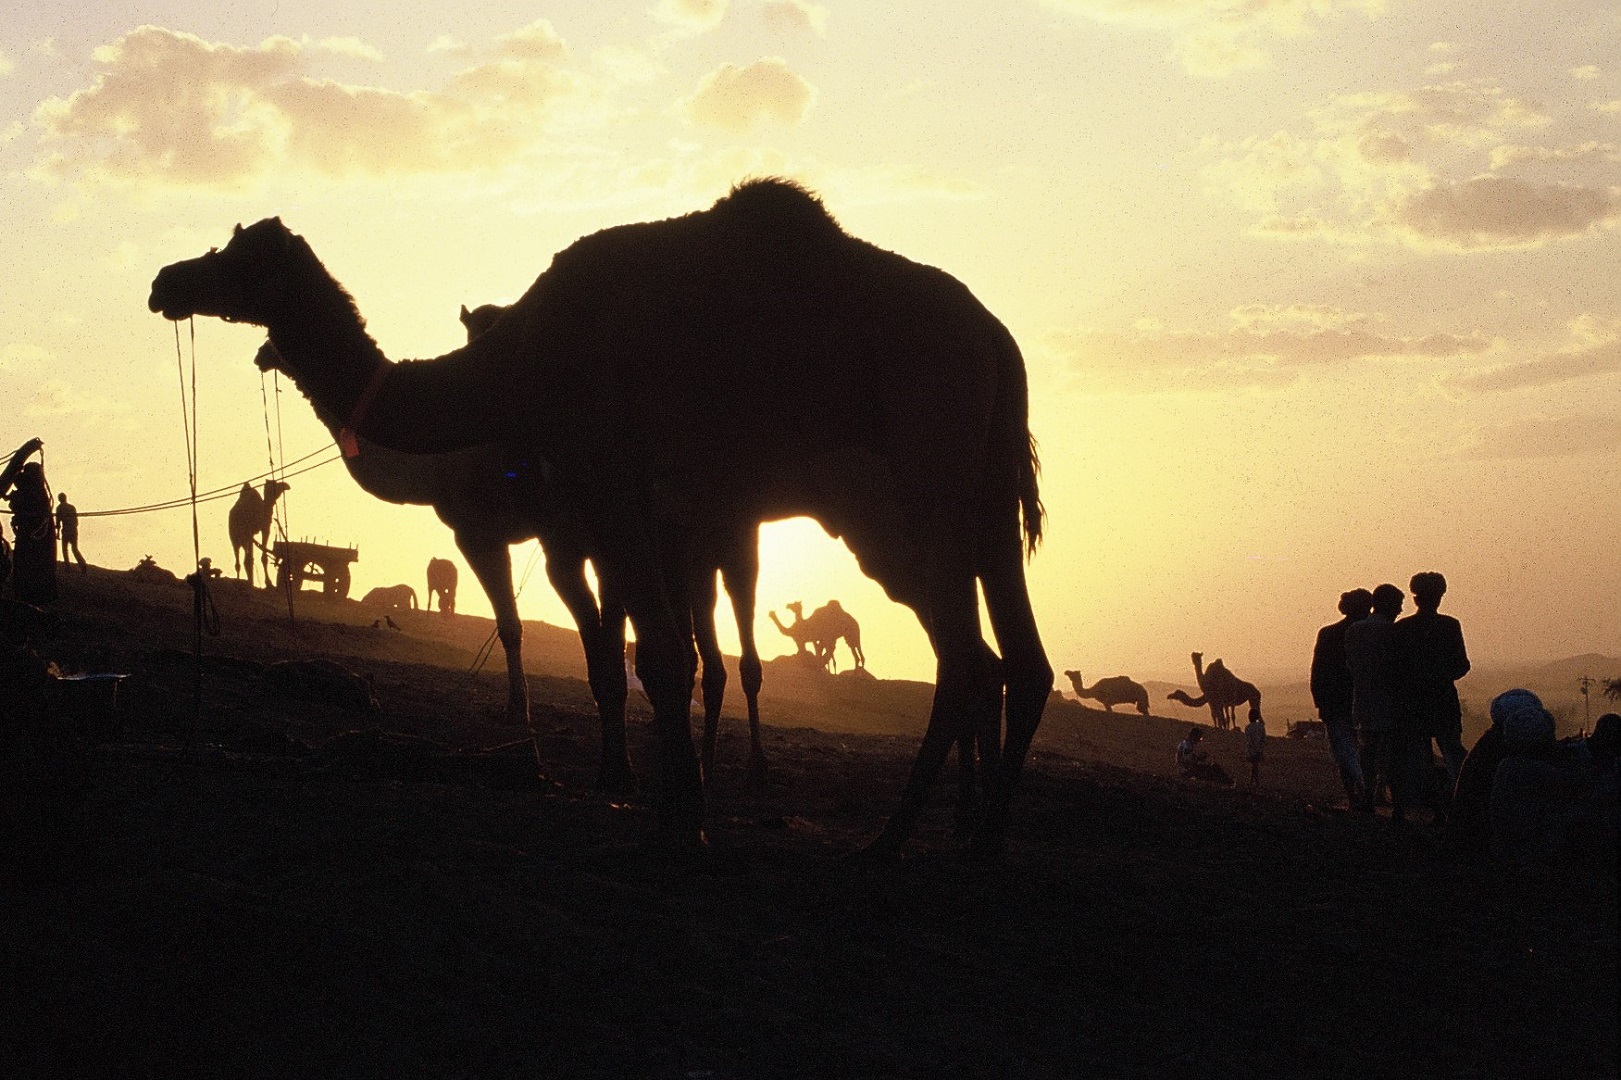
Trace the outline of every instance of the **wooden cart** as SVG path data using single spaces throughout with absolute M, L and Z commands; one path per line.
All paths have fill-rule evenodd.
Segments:
M 341 598 L 347 597 L 351 582 L 350 564 L 358 560 L 358 549 L 303 542 L 277 541 L 271 557 L 278 562 L 277 588 L 301 589 L 304 581 L 320 582 L 325 595 Z

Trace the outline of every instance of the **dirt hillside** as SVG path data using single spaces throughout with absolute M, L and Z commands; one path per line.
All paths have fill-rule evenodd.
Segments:
M 711 851 L 677 863 L 643 846 L 652 818 L 647 799 L 596 796 L 597 727 L 573 633 L 530 623 L 525 641 L 546 777 L 522 732 L 502 724 L 501 655 L 470 677 L 490 621 L 394 610 L 395 631 L 361 604 L 300 594 L 291 619 L 284 598 L 224 584 L 216 592 L 220 636 L 205 636 L 198 674 L 190 591 L 98 570 L 64 577 L 54 624 L 31 631 L 37 652 L 63 673 L 125 673 L 115 710 L 100 681 L 51 681 L 40 707 L 53 736 L 7 766 L 0 936 L 0 1076 L 683 1077 L 881 1077 L 1616 1076 L 1616 882 L 1614 865 L 1516 870 L 1461 861 L 1429 830 L 1341 812 L 1325 747 L 1316 740 L 1271 739 L 1260 792 L 1184 785 L 1170 767 L 1184 722 L 1052 703 L 1016 806 L 1010 855 L 997 867 L 966 861 L 951 836 L 954 765 L 907 858 L 878 865 L 854 856 L 900 790 L 927 713 L 929 686 L 809 671 L 789 659 L 768 665 L 762 702 L 772 771 L 763 794 L 746 791 L 741 697 L 733 669 L 719 764 L 708 785 Z M 307 681 L 318 666 L 317 660 L 370 684 L 348 703 Z M 644 773 L 651 762 L 645 702 L 633 702 L 633 754 Z M 1239 737 L 1212 732 L 1212 756 L 1239 773 Z

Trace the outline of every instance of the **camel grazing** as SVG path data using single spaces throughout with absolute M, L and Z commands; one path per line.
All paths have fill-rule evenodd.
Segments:
M 456 565 L 448 559 L 430 558 L 426 568 L 427 597 L 425 610 L 431 610 L 437 597 L 439 604 L 441 615 L 448 616 L 453 615 L 455 610 L 456 592 L 459 575 Z
M 1000 729 L 1004 700 L 1007 720 L 972 843 L 975 855 L 995 856 L 1004 848 L 1011 797 L 1053 684 L 1024 578 L 1024 560 L 1040 542 L 1042 527 L 1024 362 L 1010 333 L 955 278 L 848 236 L 813 195 L 788 181 L 742 183 L 704 212 L 604 230 L 570 245 L 490 330 L 438 360 L 394 364 L 381 354 L 351 299 L 302 240 L 273 217 L 236 231 L 225 247 L 160 270 L 148 306 L 173 320 L 201 314 L 264 326 L 301 390 L 355 434 L 409 453 L 437 453 L 489 443 L 545 459 L 637 631 L 637 671 L 652 700 L 659 760 L 658 839 L 673 850 L 704 845 L 704 785 L 687 713 L 693 681 L 691 610 L 683 559 L 712 535 L 735 535 L 750 524 L 804 514 L 844 541 L 865 573 L 919 616 L 938 658 L 931 716 L 906 787 L 872 850 L 893 853 L 915 829 L 929 787 L 961 731 Z M 980 626 L 980 589 L 1001 657 L 989 649 Z
M 415 591 L 410 585 L 404 583 L 391 586 L 373 588 L 362 598 L 361 603 L 370 606 L 415 610 L 418 606 Z
M 701 701 L 705 712 L 700 757 L 703 774 L 712 775 L 727 675 L 715 623 L 717 572 L 731 602 L 740 643 L 739 674 L 745 697 L 750 743 L 746 781 L 753 790 L 762 788 L 768 775 L 758 704 L 764 676 L 754 632 L 758 563 L 758 523 L 748 522 L 734 531 L 708 530 L 707 539 L 674 537 L 664 528 L 663 546 L 685 551 L 684 577 L 689 598 L 692 635 L 701 664 Z M 604 723 L 618 726 L 612 742 L 623 757 L 624 704 L 625 614 L 622 605 L 592 595 L 585 573 L 590 539 L 571 526 L 571 520 L 551 522 L 542 539 L 549 580 L 573 615 L 587 653 L 587 668 L 616 673 L 605 693 L 616 699 L 605 703 L 594 678 L 592 685 Z M 470 341 L 492 327 L 511 305 L 485 304 L 470 310 L 463 304 L 459 316 Z M 615 775 L 631 776 L 627 757 L 613 765 Z M 598 566 L 599 585 L 605 586 Z
M 796 601 L 785 605 L 795 618 L 794 624 L 783 625 L 773 610 L 768 615 L 779 631 L 795 641 L 798 653 L 805 654 L 809 645 L 822 665 L 837 670 L 835 651 L 841 637 L 851 649 L 857 668 L 864 668 L 864 654 L 861 647 L 859 623 L 842 608 L 838 600 L 834 599 L 813 612 L 809 617 L 804 616 L 802 602 Z
M 1085 687 L 1081 672 L 1070 670 L 1064 672 L 1071 682 L 1076 698 L 1095 700 L 1104 705 L 1107 712 L 1112 712 L 1115 705 L 1120 704 L 1133 705 L 1142 716 L 1150 715 L 1147 690 L 1140 684 L 1123 675 L 1119 675 L 1098 680 L 1092 687 Z
M 1239 704 L 1246 704 L 1258 713 L 1260 708 L 1261 694 L 1256 686 L 1233 675 L 1218 657 L 1207 669 L 1203 664 L 1201 652 L 1193 652 L 1191 656 L 1201 694 L 1195 699 L 1178 688 L 1166 696 L 1194 708 L 1209 706 L 1214 727 L 1224 731 L 1236 726 L 1236 709 Z
M 245 573 L 248 585 L 253 586 L 253 558 L 254 538 L 257 537 L 265 588 L 273 587 L 268 567 L 269 563 L 268 541 L 276 500 L 290 488 L 285 482 L 266 479 L 262 496 L 245 482 L 228 514 L 228 529 L 233 551 L 236 577 Z

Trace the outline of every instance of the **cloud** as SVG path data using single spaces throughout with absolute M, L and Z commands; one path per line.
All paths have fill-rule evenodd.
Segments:
M 1484 337 L 1439 333 L 1415 337 L 1392 336 L 1364 328 L 1367 316 L 1324 305 L 1255 305 L 1239 307 L 1229 314 L 1236 326 L 1222 332 L 1170 330 L 1148 322 L 1129 332 L 1078 330 L 1050 333 L 1046 343 L 1075 370 L 1087 374 L 1145 379 L 1161 389 L 1278 385 L 1296 381 L 1306 371 L 1330 372 L 1363 361 L 1413 360 L 1430 361 L 1482 353 L 1492 346 Z
M 782 58 L 768 57 L 742 67 L 726 64 L 704 76 L 694 94 L 680 104 L 690 120 L 736 133 L 746 132 L 769 120 L 789 125 L 801 121 L 814 103 L 816 91 L 805 79 L 790 69 Z
M 1582 81 L 1596 80 L 1602 76 L 1601 69 L 1595 65 L 1584 65 L 1571 69 L 1570 74 L 1572 78 Z
M 1442 384 L 1449 389 L 1478 393 L 1498 393 L 1549 386 L 1578 379 L 1621 373 L 1621 322 L 1607 325 L 1585 317 L 1571 325 L 1578 342 L 1566 349 L 1544 354 L 1531 360 L 1447 375 Z
M 1416 239 L 1461 249 L 1494 248 L 1531 245 L 1552 239 L 1576 236 L 1621 220 L 1621 189 L 1606 190 L 1563 185 L 1539 185 L 1489 175 L 1459 183 L 1444 182 L 1400 199 L 1393 208 L 1395 220 Z
M 728 0 L 659 0 L 652 12 L 653 18 L 686 31 L 701 32 L 712 28 L 724 20 L 728 7 Z
M 321 40 L 316 47 L 331 54 L 378 62 L 382 62 L 383 56 L 379 51 L 359 38 L 351 37 L 335 37 Z
M 1243 70 L 1263 67 L 1271 63 L 1268 47 L 1273 40 L 1313 36 L 1322 25 L 1352 12 L 1372 18 L 1384 10 L 1384 0 L 1196 0 L 1037 0 L 1042 6 L 1076 18 L 1170 34 L 1176 54 L 1189 74 L 1219 78 Z
M 1276 238 L 1349 244 L 1390 243 L 1468 251 L 1533 246 L 1581 237 L 1621 218 L 1621 189 L 1609 186 L 1607 163 L 1617 154 L 1615 143 L 1576 138 L 1531 141 L 1535 134 L 1580 126 L 1581 116 L 1568 105 L 1562 118 L 1485 80 L 1455 80 L 1412 89 L 1339 95 L 1303 113 L 1307 131 L 1285 130 L 1207 146 L 1218 155 L 1204 170 L 1205 179 L 1226 198 L 1257 213 L 1256 233 Z M 1564 183 L 1537 183 L 1493 175 L 1489 172 L 1527 164 L 1557 165 Z
M 1454 456 L 1473 459 L 1511 459 L 1585 457 L 1621 452 L 1621 415 L 1612 414 L 1584 413 L 1557 417 L 1539 416 L 1507 421 L 1479 429 L 1459 447 Z
M 826 7 L 803 0 L 766 0 L 761 9 L 761 14 L 769 29 L 780 32 L 808 32 L 825 37 L 829 12 Z
M 309 56 L 323 49 L 276 36 L 252 47 L 215 43 L 184 33 L 144 25 L 94 53 L 100 69 L 92 85 L 42 104 L 33 115 L 44 148 L 39 172 L 54 178 L 108 183 L 241 187 L 273 171 L 294 167 L 331 175 L 457 171 L 502 165 L 543 138 L 554 106 L 575 91 L 574 83 L 557 65 L 566 53 L 555 31 L 543 19 L 499 39 L 481 60 L 457 73 L 442 89 L 406 93 L 378 87 L 348 85 L 312 74 Z M 365 51 L 344 46 L 346 56 Z
M 1597 156 L 1610 161 L 1621 160 L 1621 147 L 1614 143 L 1594 141 L 1588 141 L 1580 144 L 1565 146 L 1529 146 L 1514 144 L 1506 144 L 1492 148 L 1490 166 L 1494 171 L 1525 163 L 1571 162 Z

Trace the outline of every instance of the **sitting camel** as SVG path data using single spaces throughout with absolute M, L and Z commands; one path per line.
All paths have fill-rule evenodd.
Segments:
M 459 574 L 456 565 L 448 559 L 432 558 L 428 561 L 426 573 L 427 583 L 427 596 L 426 609 L 432 609 L 435 598 L 439 599 L 440 614 L 447 616 L 453 615 L 455 610 L 456 592 Z
M 362 599 L 361 603 L 370 606 L 415 610 L 417 606 L 417 598 L 413 588 L 409 585 L 403 583 L 392 586 L 372 588 Z
M 1077 698 L 1095 700 L 1105 705 L 1105 710 L 1111 713 L 1116 704 L 1133 704 L 1141 715 L 1149 715 L 1148 691 L 1141 685 L 1123 674 L 1098 680 L 1091 688 L 1086 687 L 1080 672 L 1071 670 L 1064 673 L 1070 680 Z
M 793 623 L 784 625 L 773 610 L 767 614 L 779 631 L 795 641 L 798 654 L 806 654 L 809 645 L 823 666 L 837 671 L 835 650 L 841 638 L 847 643 L 854 657 L 857 669 L 864 668 L 864 654 L 861 647 L 859 623 L 842 606 L 838 600 L 833 599 L 806 618 L 801 600 L 785 605 L 795 618 Z
M 267 547 L 275 503 L 280 496 L 291 488 L 283 481 L 265 480 L 263 496 L 253 490 L 250 484 L 244 484 L 228 514 L 228 529 L 233 551 L 237 576 L 242 576 L 245 569 L 248 586 L 253 586 L 253 555 L 254 539 L 257 535 L 265 587 L 270 588 L 273 584 L 268 570 L 269 554 Z
M 1202 653 L 1194 651 L 1191 655 L 1201 695 L 1194 699 L 1179 689 L 1171 692 L 1167 697 L 1194 708 L 1209 706 L 1214 727 L 1224 731 L 1236 726 L 1236 706 L 1247 703 L 1252 711 L 1259 715 L 1261 695 L 1256 686 L 1233 675 L 1218 657 L 1207 669 L 1202 663 Z

